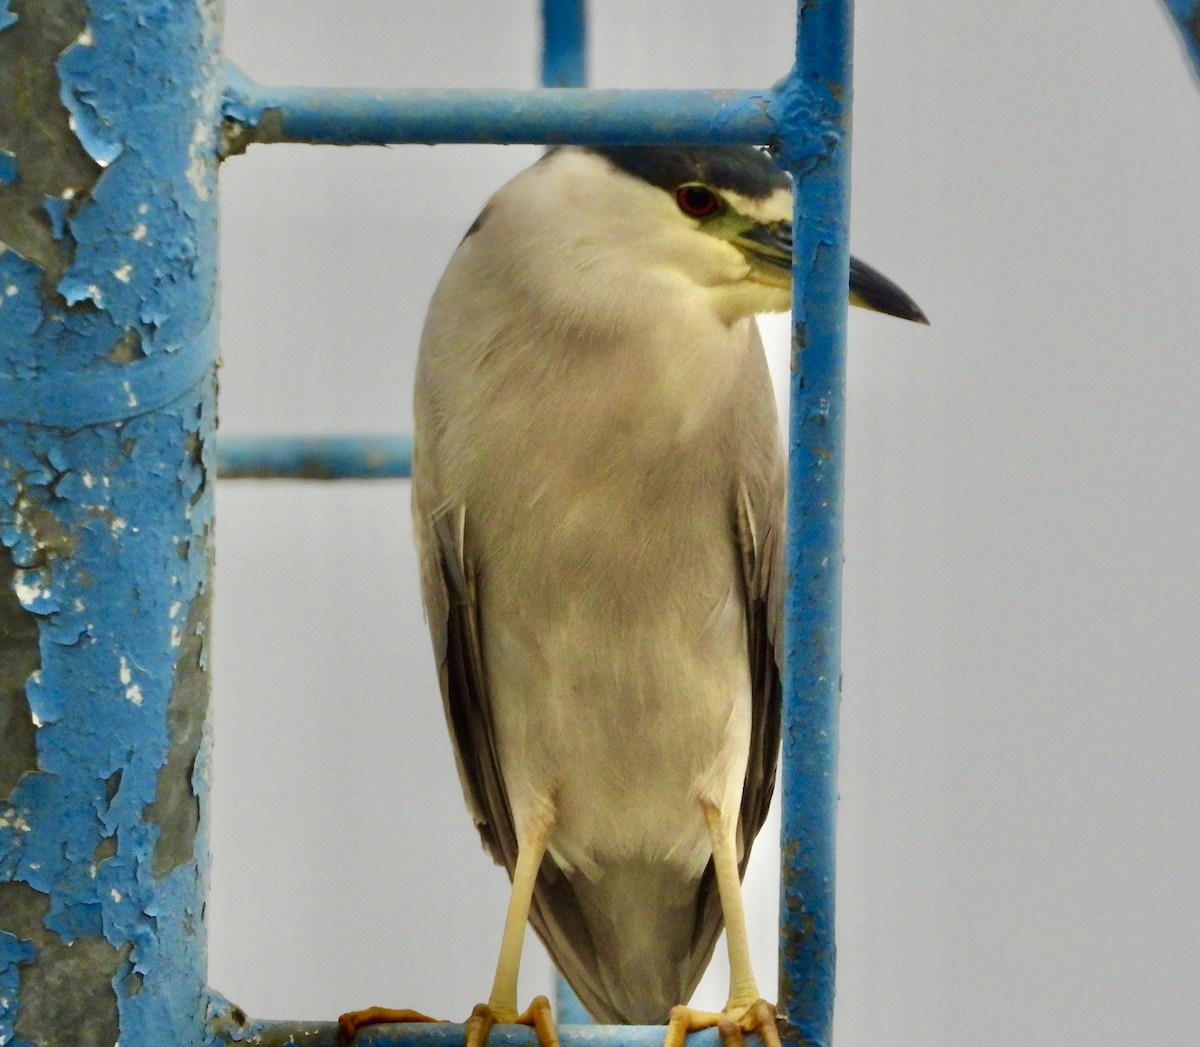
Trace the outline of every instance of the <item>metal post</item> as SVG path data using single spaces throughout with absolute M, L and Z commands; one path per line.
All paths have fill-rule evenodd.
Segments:
M 543 87 L 580 87 L 587 83 L 587 0 L 542 0 L 543 46 L 541 80 Z
M 1176 24 L 1185 52 L 1191 60 L 1194 74 L 1200 79 L 1200 0 L 1163 0 L 1168 13 Z
M 835 971 L 834 904 L 837 726 L 841 684 L 840 645 L 846 317 L 847 312 L 852 0 L 827 0 L 821 4 L 800 4 L 796 68 L 778 92 L 781 132 L 776 156 L 795 178 L 796 196 L 787 548 L 788 585 L 785 618 L 781 904 L 780 1007 L 805 1043 L 825 1047 L 831 1042 Z
M 209 444 L 214 416 L 217 143 L 221 89 L 219 0 L 3 0 L 0 5 L 0 539 L 0 1029 L 0 1043 L 154 1046 L 207 1043 L 205 969 L 206 828 L 209 584 L 212 511 Z

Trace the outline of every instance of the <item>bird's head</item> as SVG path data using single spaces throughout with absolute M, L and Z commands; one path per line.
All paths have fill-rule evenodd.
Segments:
M 631 266 L 642 262 L 674 268 L 689 280 L 711 290 L 728 319 L 764 312 L 783 311 L 790 307 L 792 251 L 792 180 L 761 150 L 747 146 L 726 147 L 596 147 L 568 151 L 587 157 L 578 175 L 583 191 L 580 206 L 601 206 L 611 229 L 629 255 Z M 916 303 L 894 283 L 864 263 L 851 258 L 849 294 L 851 304 L 918 322 L 928 322 Z

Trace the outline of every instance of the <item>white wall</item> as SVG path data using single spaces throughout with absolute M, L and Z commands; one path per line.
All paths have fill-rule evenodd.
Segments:
M 1194 1047 L 1200 1016 L 1200 776 L 1198 483 L 1200 97 L 1158 4 L 1069 0 L 1047 5 L 859 2 L 853 248 L 908 288 L 934 320 L 930 330 L 858 313 L 851 325 L 841 829 L 839 1043 L 888 1047 L 934 1044 Z M 484 858 L 460 799 L 420 613 L 405 484 L 221 485 L 214 675 L 217 703 L 210 981 L 258 1017 L 330 1018 L 347 1008 L 385 1002 L 460 1020 L 488 991 L 507 894 L 505 876 Z M 425 304 L 445 261 L 490 191 L 538 154 L 533 148 L 337 148 L 255 147 L 224 169 L 222 432 L 408 431 L 414 354 Z M 228 53 L 261 82 L 401 86 L 533 86 L 537 27 L 533 1 L 400 3 L 383 0 L 227 0 Z M 790 65 L 792 8 L 785 2 L 594 0 L 593 82 L 600 86 L 764 86 Z M 764 989 L 773 985 L 774 855 L 766 832 L 755 855 L 750 911 Z M 524 970 L 522 998 L 549 987 L 549 962 L 533 947 Z M 715 971 L 706 1000 L 719 1006 L 724 990 Z

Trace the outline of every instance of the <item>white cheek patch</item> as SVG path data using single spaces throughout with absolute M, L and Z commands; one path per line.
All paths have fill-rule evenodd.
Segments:
M 765 225 L 783 221 L 790 221 L 792 216 L 793 202 L 791 190 L 782 188 L 776 190 L 766 199 L 755 199 L 723 188 L 720 192 L 735 211 Z

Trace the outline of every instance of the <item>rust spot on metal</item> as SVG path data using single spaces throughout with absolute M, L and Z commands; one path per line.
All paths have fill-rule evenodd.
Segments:
M 25 688 L 30 675 L 40 667 L 40 654 L 37 616 L 21 607 L 13 588 L 16 567 L 7 548 L 0 548 L 0 741 L 0 801 L 7 800 L 22 777 L 37 769 L 36 731 Z M 0 818 L 5 808 L 0 806 Z
M 256 124 L 252 124 L 230 117 L 224 119 L 220 127 L 218 153 L 220 160 L 245 153 L 249 145 L 284 141 L 281 110 L 274 108 L 268 108 L 263 111 Z
M 146 807 L 145 820 L 157 823 L 161 830 L 153 854 L 153 873 L 160 879 L 192 858 L 200 819 L 200 804 L 193 788 L 193 777 L 197 755 L 201 746 L 209 699 L 209 684 L 203 651 L 204 637 L 203 623 L 209 619 L 211 587 L 207 588 L 191 602 L 186 622 L 183 627 L 167 719 L 171 742 L 166 762 L 159 770 L 155 801 Z

